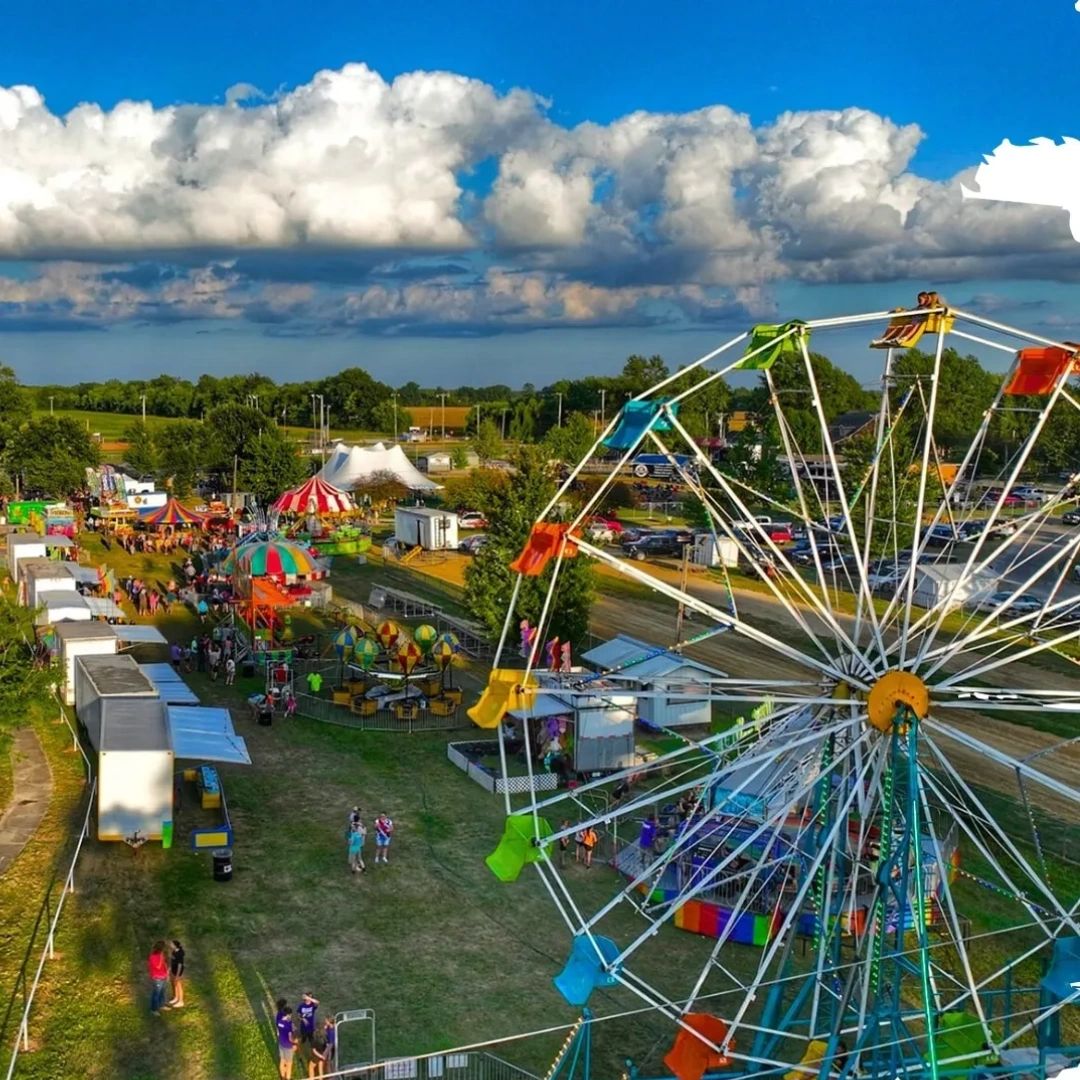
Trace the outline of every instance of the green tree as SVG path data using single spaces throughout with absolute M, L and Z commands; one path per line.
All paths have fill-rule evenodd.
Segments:
M 598 435 L 591 418 L 580 412 L 575 412 L 570 415 L 562 427 L 551 428 L 545 437 L 544 444 L 549 455 L 553 459 L 566 463 L 577 464 L 588 454 Z
M 505 449 L 497 426 L 491 419 L 483 418 L 473 441 L 473 446 L 482 461 L 488 461 L 499 458 Z
M 508 565 L 517 558 L 529 537 L 533 523 L 556 491 L 556 479 L 540 448 L 522 446 L 515 457 L 516 472 L 511 483 L 492 489 L 477 507 L 488 518 L 488 540 L 465 570 L 465 602 L 470 612 L 497 640 L 506 616 L 506 606 L 514 588 L 514 574 Z M 545 634 L 579 646 L 587 633 L 594 588 L 594 575 L 590 560 L 581 555 L 563 560 Z M 540 576 L 523 578 L 513 619 L 515 629 L 522 618 L 534 625 L 538 623 L 555 566 L 554 560 Z
M 399 402 L 396 406 L 391 398 L 386 398 L 373 405 L 369 411 L 370 430 L 385 435 L 404 432 L 412 425 L 412 414 Z
M 17 427 L 27 410 L 28 396 L 18 383 L 14 371 L 8 366 L 0 365 L 0 452 L 2 452 L 10 435 Z
M 206 456 L 207 439 L 205 426 L 198 421 L 182 420 L 162 426 L 155 434 L 155 446 L 158 457 L 158 474 L 165 482 L 167 487 L 178 497 L 184 497 L 192 491 Z
M 0 732 L 19 726 L 28 720 L 32 703 L 44 701 L 49 688 L 58 676 L 49 666 L 35 659 L 30 645 L 36 640 L 32 610 L 16 603 L 9 596 L 0 594 Z
M 207 413 L 205 449 L 206 459 L 203 463 L 208 469 L 231 474 L 235 459 L 242 461 L 247 457 L 249 444 L 259 436 L 260 432 L 273 424 L 264 413 L 254 407 L 236 402 L 228 402 L 212 409 Z
M 269 424 L 252 440 L 248 442 L 245 455 L 240 468 L 240 477 L 245 490 L 251 492 L 262 506 L 267 506 L 286 490 L 300 483 L 307 475 L 306 463 L 299 457 L 297 445 L 278 427 Z
M 454 469 L 465 469 L 468 465 L 467 450 L 459 444 L 454 446 L 451 452 L 451 462 Z
M 12 436 L 5 451 L 7 466 L 13 472 L 21 476 L 23 491 L 35 490 L 51 496 L 66 496 L 84 488 L 86 484 L 86 469 L 99 464 L 99 451 L 82 425 L 69 417 L 43 416 L 24 423 Z
M 128 445 L 125 455 L 125 462 L 135 475 L 154 474 L 157 468 L 157 451 L 151 431 L 144 423 L 138 422 L 128 427 L 122 435 Z

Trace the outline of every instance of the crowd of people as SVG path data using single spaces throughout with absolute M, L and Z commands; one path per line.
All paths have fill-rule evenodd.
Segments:
M 321 1002 L 310 992 L 304 992 L 294 1012 L 285 998 L 279 998 L 276 1003 L 275 1025 L 279 1057 L 279 1075 L 282 1080 L 292 1080 L 295 1057 L 299 1054 L 307 1057 L 307 1077 L 312 1078 L 326 1076 L 329 1067 L 333 1071 L 336 1053 L 337 1033 L 334 1018 L 328 1015 L 321 1023 L 316 1016 Z

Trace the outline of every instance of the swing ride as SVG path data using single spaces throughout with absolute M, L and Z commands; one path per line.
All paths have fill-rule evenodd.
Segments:
M 1055 688 L 1041 660 L 1069 668 L 1080 633 L 1070 572 L 1080 553 L 1080 532 L 1055 526 L 1080 495 L 1079 473 L 1033 504 L 1011 496 L 1050 430 L 1080 404 L 1068 381 L 1080 368 L 1080 350 L 948 306 L 936 293 L 923 293 L 912 309 L 754 327 L 628 402 L 543 512 L 513 569 L 518 573 L 487 691 L 471 714 L 479 725 L 498 730 L 504 776 L 510 776 L 503 720 L 509 712 L 530 728 L 532 706 L 545 691 L 566 699 L 650 694 L 626 681 L 623 669 L 542 671 L 537 660 L 566 559 L 587 557 L 707 624 L 690 642 L 722 643 L 747 674 L 703 675 L 687 693 L 732 706 L 748 718 L 696 739 L 671 731 L 673 747 L 619 771 L 587 777 L 557 792 L 506 794 L 506 832 L 487 864 L 504 881 L 535 872 L 568 927 L 567 960 L 554 985 L 600 1040 L 605 1000 L 637 1004 L 670 1024 L 664 1067 L 681 1080 L 703 1076 L 841 1078 L 1049 1076 L 1080 1058 L 1080 877 L 1044 844 L 1031 805 L 1051 806 L 1062 822 L 1080 821 L 1080 787 L 980 729 L 1015 712 L 1076 714 L 1080 692 Z M 778 617 L 755 620 L 727 602 L 587 539 L 585 524 L 610 486 L 642 448 L 662 454 L 703 510 L 713 541 L 732 543 Z M 680 406 L 725 374 L 753 371 L 767 390 L 784 482 L 767 486 L 712 462 L 680 421 Z M 841 443 L 822 407 L 810 340 L 860 326 L 883 357 L 879 404 L 860 440 Z M 938 392 L 951 338 L 1010 354 L 1011 366 L 965 451 L 944 462 Z M 592 829 L 610 840 L 611 894 L 598 904 L 595 878 L 562 868 L 554 852 Z M 522 669 L 507 663 L 522 578 L 547 574 L 547 596 Z M 556 510 L 586 463 L 614 453 L 618 459 L 571 521 Z M 672 976 L 663 958 L 679 930 L 697 935 L 698 959 Z M 798 554 L 770 536 L 767 514 L 778 514 L 804 534 Z M 919 342 L 929 355 L 925 371 L 899 360 Z M 541 767 L 526 736 L 523 751 L 528 777 Z M 1014 434 L 1004 453 L 994 448 L 1005 425 Z

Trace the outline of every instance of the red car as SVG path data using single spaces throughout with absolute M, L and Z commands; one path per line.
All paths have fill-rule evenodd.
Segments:
M 770 539 L 776 543 L 787 543 L 793 541 L 794 537 L 789 526 L 771 526 L 765 528 Z
M 601 515 L 595 515 L 587 519 L 585 523 L 586 527 L 593 527 L 607 530 L 616 535 L 621 534 L 623 530 L 623 526 L 618 520 L 605 517 Z

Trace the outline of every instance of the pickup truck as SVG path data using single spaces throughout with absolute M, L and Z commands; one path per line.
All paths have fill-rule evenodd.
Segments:
M 772 540 L 777 543 L 783 543 L 790 542 L 794 537 L 791 522 L 775 521 L 766 515 L 757 515 L 752 520 L 735 522 L 733 525 L 734 529 L 748 532 L 753 536 L 760 536 L 759 529 Z

